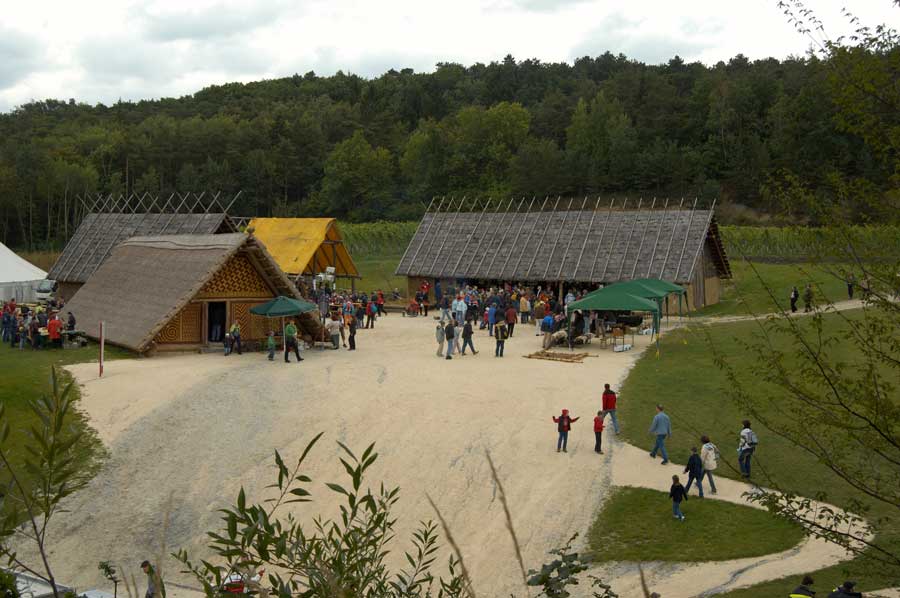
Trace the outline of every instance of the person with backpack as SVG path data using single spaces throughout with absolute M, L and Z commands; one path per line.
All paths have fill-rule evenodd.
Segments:
M 499 320 L 495 326 L 494 333 L 496 343 L 495 352 L 495 357 L 503 357 L 505 344 L 506 341 L 509 336 L 509 329 L 505 320 Z
M 569 414 L 568 409 L 562 409 L 560 417 L 552 417 L 553 422 L 558 425 L 558 435 L 557 452 L 567 452 L 567 442 L 568 434 L 571 428 L 571 424 L 578 421 L 579 417 L 572 418 Z
M 719 456 L 719 451 L 715 444 L 711 442 L 708 436 L 705 435 L 700 438 L 702 445 L 700 455 L 703 471 L 701 475 L 701 479 L 705 476 L 708 480 L 711 493 L 717 494 L 716 486 L 714 481 L 713 472 L 717 469 Z
M 809 587 L 815 583 L 811 576 L 807 575 L 802 578 L 801 585 L 794 589 L 789 596 L 789 598 L 811 598 L 817 593 Z
M 696 481 L 699 497 L 703 499 L 704 495 L 702 483 L 703 473 L 702 461 L 699 455 L 696 447 L 691 447 L 691 455 L 689 458 L 684 471 L 689 477 L 685 489 L 685 495 L 689 492 L 692 483 Z
M 595 447 L 595 452 L 599 454 L 603 454 L 602 447 L 602 434 L 604 427 L 604 413 L 602 410 L 597 412 L 597 415 L 594 419 Z
M 446 360 L 451 360 L 453 351 L 455 344 L 455 339 L 456 333 L 454 324 L 456 323 L 451 319 L 448 323 L 444 329 L 444 335 L 447 345 L 447 349 Z
M 743 428 L 740 433 L 738 450 L 740 471 L 744 478 L 750 478 L 751 472 L 751 459 L 756 447 L 758 443 L 758 437 L 751 428 L 751 423 L 748 419 L 742 421 Z

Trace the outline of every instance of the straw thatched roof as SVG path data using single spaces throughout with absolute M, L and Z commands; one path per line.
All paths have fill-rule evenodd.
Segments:
M 99 337 L 99 321 L 105 321 L 107 342 L 140 352 L 149 349 L 156 335 L 204 286 L 231 257 L 239 253 L 246 255 L 271 290 L 272 294 L 300 298 L 299 293 L 259 241 L 244 233 L 209 235 L 172 235 L 132 238 L 120 243 L 65 307 L 76 316 L 80 328 L 93 338 Z
M 118 244 L 132 237 L 142 236 L 197 234 L 202 235 L 235 232 L 236 228 L 226 214 L 222 213 L 93 213 L 87 214 L 50 271 L 47 277 L 60 282 L 85 283 L 107 258 Z
M 396 275 L 493 280 L 537 281 L 561 281 L 603 283 L 650 277 L 681 283 L 690 281 L 701 253 L 708 244 L 719 276 L 730 277 L 730 269 L 712 209 L 678 208 L 656 209 L 625 209 L 594 204 L 582 209 L 567 209 L 556 211 L 531 211 L 511 208 L 513 201 L 497 210 L 486 204 L 479 212 L 463 205 L 426 212 L 396 271 Z
M 336 276 L 359 277 L 359 273 L 346 247 L 334 218 L 253 218 L 248 222 L 255 236 L 262 241 L 283 270 L 292 275 L 312 275 L 323 272 L 330 266 L 334 266 Z

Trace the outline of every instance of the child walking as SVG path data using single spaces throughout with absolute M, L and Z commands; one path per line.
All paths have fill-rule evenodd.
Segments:
M 570 418 L 568 409 L 562 409 L 561 415 L 558 417 L 553 417 L 553 422 L 558 424 L 558 432 L 559 434 L 557 446 L 557 452 L 567 452 L 567 439 L 572 423 L 576 422 L 579 418 Z
M 703 464 L 696 447 L 692 447 L 691 452 L 692 453 L 687 462 L 684 472 L 688 474 L 688 480 L 685 489 L 685 494 L 688 493 L 693 482 L 696 481 L 699 497 L 703 498 L 704 494 L 702 482 L 703 478 Z
M 273 330 L 268 333 L 267 343 L 268 357 L 268 361 L 274 361 L 274 356 L 276 345 L 275 339 Z
M 681 510 L 680 506 L 682 501 L 686 501 L 688 497 L 684 487 L 681 484 L 677 475 L 673 475 L 672 478 L 673 483 L 670 489 L 669 497 L 672 499 L 672 509 L 674 518 L 678 519 L 683 522 L 685 517 Z
M 604 427 L 604 411 L 597 411 L 597 415 L 594 419 L 595 447 L 594 451 L 599 454 L 603 454 L 602 447 L 602 434 Z

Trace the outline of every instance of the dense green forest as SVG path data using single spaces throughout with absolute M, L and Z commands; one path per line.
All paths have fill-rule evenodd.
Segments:
M 16 248 L 59 247 L 75 216 L 74 198 L 80 194 L 220 190 L 229 195 L 242 190 L 234 215 L 332 215 L 351 221 L 416 219 L 432 196 L 584 196 L 717 198 L 731 222 L 765 220 L 773 215 L 787 222 L 815 221 L 806 204 L 792 206 L 783 201 L 785 187 L 800 186 L 819 196 L 845 204 L 848 218 L 859 223 L 884 217 L 868 209 L 869 199 L 897 188 L 892 156 L 874 155 L 840 107 L 847 89 L 832 59 L 811 57 L 751 61 L 740 55 L 712 66 L 672 58 L 667 64 L 649 65 L 608 53 L 565 64 L 511 58 L 485 65 L 438 64 L 433 74 L 392 70 L 371 80 L 340 72 L 327 78 L 310 73 L 274 80 L 213 86 L 181 98 L 90 106 L 73 100 L 32 102 L 0 116 L 0 240 Z M 858 61 L 897 63 L 896 49 L 882 54 L 866 52 Z

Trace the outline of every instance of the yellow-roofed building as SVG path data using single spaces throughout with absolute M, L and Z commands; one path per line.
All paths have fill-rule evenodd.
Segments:
M 344 243 L 335 218 L 254 218 L 249 223 L 255 237 L 262 242 L 282 270 L 292 276 L 304 275 L 311 276 L 324 272 L 329 267 L 333 267 L 335 276 L 355 279 L 361 277 Z

